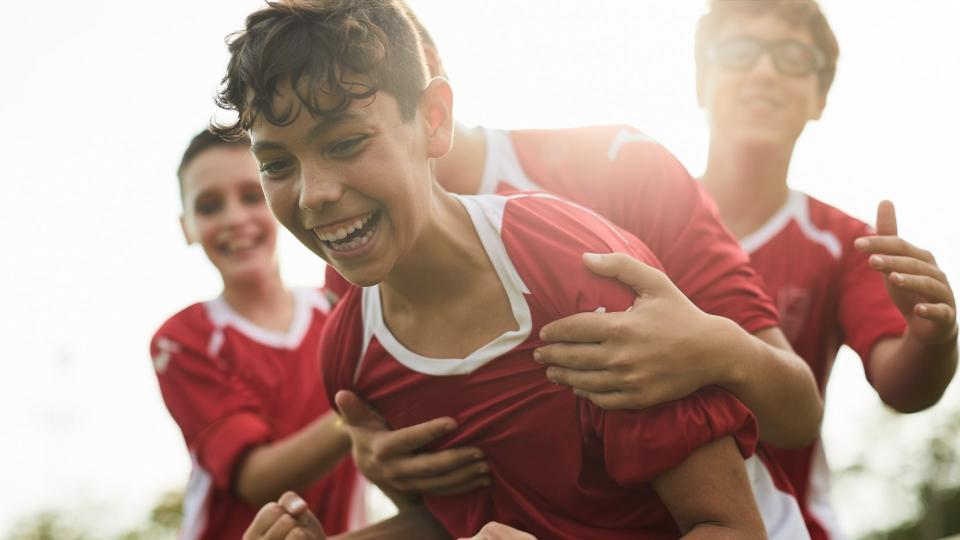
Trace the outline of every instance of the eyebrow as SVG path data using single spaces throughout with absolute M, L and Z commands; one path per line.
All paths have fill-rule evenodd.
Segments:
M 351 111 L 344 111 L 332 115 L 326 116 L 311 128 L 306 137 L 307 142 L 311 143 L 328 132 L 339 126 L 351 121 L 358 119 L 359 115 Z M 285 145 L 271 141 L 261 141 L 251 145 L 251 152 L 255 154 L 259 151 L 284 149 Z

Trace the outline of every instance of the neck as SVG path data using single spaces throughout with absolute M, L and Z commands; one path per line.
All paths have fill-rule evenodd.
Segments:
M 430 218 L 410 252 L 398 262 L 390 274 L 380 285 L 385 309 L 389 311 L 409 311 L 431 309 L 450 304 L 451 299 L 467 299 L 474 292 L 475 284 L 484 277 L 484 273 L 489 267 L 488 259 L 467 212 L 458 201 L 445 192 L 435 182 L 429 212 Z
M 446 190 L 454 193 L 467 194 L 476 194 L 479 190 L 485 166 L 486 154 L 486 139 L 481 127 L 469 127 L 456 123 L 454 130 L 453 146 L 447 154 L 435 161 L 435 173 L 437 181 Z
M 292 293 L 285 287 L 280 276 L 278 267 L 274 266 L 268 274 L 254 279 L 225 281 L 224 286 L 223 296 L 228 305 L 240 315 L 259 326 L 273 330 L 283 331 L 287 329 L 292 321 L 294 306 Z
M 793 146 L 772 152 L 768 148 L 760 149 L 737 148 L 717 142 L 718 138 L 713 137 L 711 143 L 707 166 L 702 178 L 703 186 L 710 194 L 716 203 L 722 220 L 729 230 L 739 239 L 755 231 L 777 212 L 787 200 L 789 193 L 787 178 Z

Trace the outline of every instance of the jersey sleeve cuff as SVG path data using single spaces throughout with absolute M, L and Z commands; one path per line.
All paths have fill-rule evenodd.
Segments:
M 230 489 L 241 458 L 255 446 L 270 441 L 273 431 L 263 417 L 252 412 L 239 412 L 224 418 L 202 432 L 193 445 L 193 449 L 197 454 L 199 462 L 210 474 L 216 487 L 222 490 Z
M 607 411 L 604 423 L 604 456 L 608 473 L 622 485 L 636 485 L 646 483 L 683 462 L 697 449 L 721 438 L 732 436 L 744 460 L 754 454 L 759 437 L 759 428 L 753 414 L 732 395 L 717 387 L 708 387 L 685 398 L 642 411 Z

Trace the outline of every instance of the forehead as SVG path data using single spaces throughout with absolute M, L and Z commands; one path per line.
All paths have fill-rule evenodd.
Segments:
M 281 143 L 289 145 L 295 141 L 307 143 L 343 125 L 378 125 L 398 123 L 401 119 L 399 105 L 390 94 L 382 90 L 365 99 L 352 99 L 344 110 L 336 111 L 341 100 L 339 96 L 326 95 L 321 91 L 312 96 L 312 105 L 318 109 L 332 112 L 314 115 L 298 95 L 309 95 L 304 91 L 295 93 L 287 82 L 278 86 L 271 107 L 274 112 L 290 112 L 290 122 L 280 125 L 270 122 L 263 113 L 259 114 L 250 127 L 249 133 L 255 151 L 262 148 L 264 144 Z
M 775 11 L 770 11 L 757 14 L 744 13 L 744 14 L 734 13 L 724 19 L 717 29 L 716 38 L 721 40 L 733 37 L 751 37 L 771 41 L 791 39 L 812 45 L 814 40 L 810 31 L 806 26 L 789 22 Z
M 191 160 L 183 172 L 183 187 L 185 194 L 191 194 L 196 195 L 214 189 L 224 189 L 234 185 L 240 185 L 250 182 L 258 184 L 259 180 L 259 170 L 255 160 L 245 146 L 216 146 L 203 151 Z

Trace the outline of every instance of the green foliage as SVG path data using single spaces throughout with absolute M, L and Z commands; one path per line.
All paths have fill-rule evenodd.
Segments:
M 167 492 L 160 497 L 151 511 L 147 523 L 139 527 L 120 534 L 115 540 L 173 540 L 176 536 L 176 532 L 182 520 L 182 510 L 183 492 Z M 90 533 L 58 512 L 48 511 L 25 519 L 15 527 L 8 540 L 92 540 L 104 537 Z

